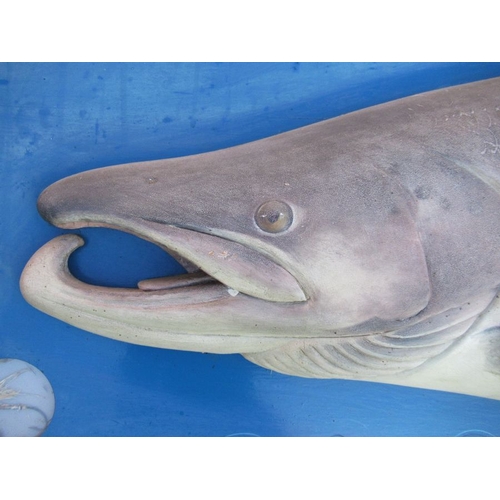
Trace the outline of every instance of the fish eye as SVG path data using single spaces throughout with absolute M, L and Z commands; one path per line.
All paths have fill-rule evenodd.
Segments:
M 286 203 L 279 201 L 268 201 L 259 206 L 255 214 L 255 221 L 258 227 L 265 232 L 274 233 L 278 233 L 286 231 L 291 226 L 293 219 L 293 213 L 291 207 Z

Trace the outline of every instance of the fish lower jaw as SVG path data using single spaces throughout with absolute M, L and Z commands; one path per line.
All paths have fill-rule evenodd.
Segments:
M 72 252 L 83 245 L 83 239 L 73 234 L 67 234 L 53 239 L 38 250 L 26 265 L 20 280 L 21 291 L 26 301 L 39 310 L 78 328 L 110 338 L 136 344 L 172 349 L 216 353 L 230 353 L 255 352 L 283 345 L 284 339 L 257 335 L 235 335 L 216 325 L 210 326 L 205 318 L 212 314 L 212 309 L 219 310 L 232 302 L 249 299 L 243 295 L 201 272 L 169 278 L 159 278 L 159 284 L 150 279 L 142 282 L 142 289 L 112 288 L 90 285 L 75 278 L 69 271 L 68 260 Z

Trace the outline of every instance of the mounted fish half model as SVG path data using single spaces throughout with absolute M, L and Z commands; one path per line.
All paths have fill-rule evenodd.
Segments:
M 34 307 L 79 328 L 122 341 L 164 348 L 217 353 L 239 353 L 258 365 L 287 374 L 317 378 L 347 378 L 443 390 L 500 399 L 500 79 L 492 79 L 405 98 L 244 145 L 200 155 L 102 168 L 68 177 L 48 187 L 40 196 L 37 209 L 46 220 L 61 228 L 108 227 L 126 231 L 159 245 L 185 265 L 188 275 L 142 281 L 136 289 L 96 287 L 81 282 L 70 274 L 67 263 L 70 254 L 84 242 L 77 235 L 67 234 L 50 241 L 32 256 L 21 277 L 22 294 Z

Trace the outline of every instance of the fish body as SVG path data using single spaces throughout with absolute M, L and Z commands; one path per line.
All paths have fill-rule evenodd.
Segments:
M 258 141 L 200 155 L 107 167 L 73 175 L 50 186 L 39 196 L 38 210 L 45 219 L 61 228 L 104 226 L 126 231 L 159 245 L 185 265 L 188 275 L 141 282 L 135 290 L 91 286 L 72 277 L 66 261 L 83 240 L 71 233 L 48 242 L 29 261 L 20 280 L 25 299 L 37 308 L 82 329 L 119 340 L 158 347 L 217 353 L 240 353 L 254 363 L 284 373 L 309 377 L 366 380 L 453 391 L 500 399 L 500 221 L 500 79 L 491 79 L 400 99 Z

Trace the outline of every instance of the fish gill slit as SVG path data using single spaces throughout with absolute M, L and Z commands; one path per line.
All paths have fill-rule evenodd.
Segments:
M 402 339 L 400 340 L 415 339 L 425 337 L 432 334 L 442 332 L 443 330 L 451 328 L 470 321 L 475 321 L 479 314 L 475 313 L 470 316 L 464 319 L 460 318 L 445 326 L 440 325 L 430 330 L 418 331 L 412 334 L 411 331 L 422 324 L 420 323 L 413 325 L 406 330 L 402 331 L 398 330 L 391 332 L 381 333 L 380 335 L 387 338 Z M 409 329 L 410 333 L 407 333 Z
M 293 365 L 289 365 L 291 369 L 296 366 L 300 367 L 303 373 L 312 376 L 317 376 L 318 372 L 314 370 L 314 366 L 318 367 L 313 362 L 313 368 L 310 367 L 310 359 L 305 352 L 304 349 L 299 347 L 295 352 L 298 354 L 296 357 L 287 352 L 286 355 L 288 359 L 292 361 Z M 300 359 L 300 354 L 302 354 L 305 359 Z M 309 363 L 305 363 L 306 359 Z
M 335 362 L 337 356 L 332 356 L 327 350 L 326 353 L 320 351 L 320 346 L 310 345 L 309 348 L 318 356 L 313 361 L 319 364 L 320 362 L 320 367 L 329 373 L 334 375 L 339 374 L 350 374 L 350 370 L 346 369 Z
M 356 355 L 360 352 L 349 352 L 348 348 L 351 347 L 352 349 L 352 344 L 350 341 L 349 343 L 334 345 L 336 346 L 331 346 L 338 354 L 348 360 L 348 361 L 361 368 L 368 369 L 374 368 L 369 364 L 363 362 L 366 357 L 365 355 L 360 359 L 358 355 Z

